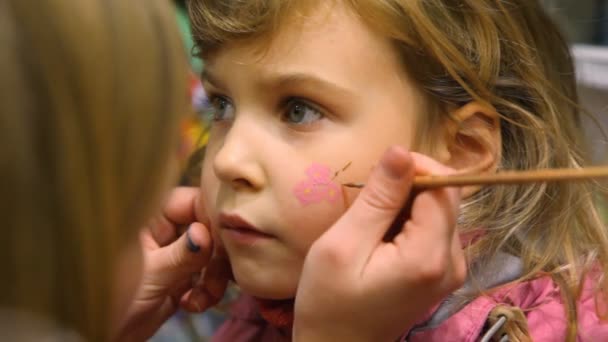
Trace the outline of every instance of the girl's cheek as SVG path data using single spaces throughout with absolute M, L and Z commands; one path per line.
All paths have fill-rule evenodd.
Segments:
M 303 176 L 292 189 L 292 193 L 302 207 L 306 207 L 313 204 L 327 203 L 332 206 L 339 204 L 339 200 L 343 198 L 342 189 L 341 185 L 334 180 L 339 173 L 331 170 L 328 166 L 322 164 L 314 163 L 306 168 Z
M 348 205 L 347 192 L 342 188 L 340 176 L 342 168 L 337 171 L 322 163 L 311 163 L 298 172 L 302 175 L 291 180 L 289 209 L 284 206 L 288 203 L 283 204 L 283 213 L 290 213 L 284 217 L 291 225 L 293 242 L 297 245 L 297 250 L 305 256 L 311 245 L 341 217 Z

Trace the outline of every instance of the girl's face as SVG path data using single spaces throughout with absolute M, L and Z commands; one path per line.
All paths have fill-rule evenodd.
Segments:
M 209 216 L 214 235 L 225 247 L 230 259 L 235 279 L 244 291 L 254 296 L 269 299 L 281 299 L 294 297 L 306 254 L 312 243 L 338 219 L 357 193 L 339 186 L 346 182 L 364 182 L 373 166 L 388 147 L 395 144 L 410 148 L 417 118 L 422 116 L 422 99 L 406 76 L 389 41 L 369 29 L 346 9 L 336 6 L 330 11 L 319 11 L 302 25 L 286 26 L 271 44 L 267 53 L 259 55 L 259 45 L 245 43 L 225 46 L 206 63 L 203 79 L 205 88 L 216 111 L 202 171 L 203 204 Z

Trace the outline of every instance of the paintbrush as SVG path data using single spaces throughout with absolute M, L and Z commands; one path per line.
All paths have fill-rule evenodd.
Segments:
M 497 185 L 516 184 L 546 182 L 569 181 L 575 181 L 595 179 L 608 178 L 608 166 L 597 166 L 578 169 L 543 169 L 523 171 L 504 171 L 493 174 L 430 175 L 422 176 L 415 176 L 413 183 L 413 188 L 418 190 L 445 187 L 456 187 L 480 185 Z M 363 188 L 365 183 L 343 183 L 342 186 L 353 188 Z

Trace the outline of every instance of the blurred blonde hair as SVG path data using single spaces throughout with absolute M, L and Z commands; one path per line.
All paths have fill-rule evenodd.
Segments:
M 170 170 L 177 152 L 178 122 L 187 109 L 186 61 L 170 3 L 165 0 L 132 1 L 116 0 L 48 0 L 42 1 L 8 0 L 0 2 L 0 40 L 3 46 L 0 55 L 0 132 L 3 141 L 0 151 L 0 209 L 3 225 L 0 261 L 3 280 L 0 284 L 0 306 L 32 312 L 57 321 L 62 327 L 75 331 L 87 339 L 100 341 L 109 339 L 111 307 L 118 255 L 137 242 L 137 230 L 158 206 L 176 170 Z
M 502 154 L 499 169 L 579 168 L 586 162 L 585 149 L 582 142 L 580 117 L 583 112 L 578 105 L 574 68 L 568 45 L 555 25 L 536 0 L 458 0 L 380 0 L 374 1 L 342 0 L 362 21 L 391 40 L 401 56 L 405 70 L 425 94 L 429 110 L 416 139 L 420 150 L 429 152 L 434 129 L 444 120 L 448 119 L 448 108 L 463 105 L 474 100 L 495 107 L 501 116 Z M 458 228 L 465 233 L 484 227 L 487 233 L 467 249 L 471 261 L 482 263 L 502 251 L 521 257 L 525 271 L 517 281 L 527 280 L 543 274 L 550 274 L 561 287 L 569 320 L 568 336 L 571 341 L 576 337 L 576 300 L 586 274 L 598 266 L 601 274 L 608 272 L 608 234 L 594 203 L 594 183 L 538 184 L 531 185 L 486 187 L 463 205 Z M 316 9 L 320 1 L 277 0 L 223 1 L 190 1 L 190 12 L 195 40 L 203 58 L 210 58 L 227 43 L 244 40 L 255 40 L 267 45 L 282 25 L 294 25 L 295 20 L 303 20 Z M 598 296 L 606 294 L 606 282 L 602 275 Z

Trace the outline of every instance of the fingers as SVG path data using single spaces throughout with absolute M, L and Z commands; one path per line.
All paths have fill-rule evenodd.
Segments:
M 460 188 L 439 188 L 437 189 L 422 191 L 414 200 L 410 220 L 413 225 L 419 227 L 426 227 L 420 232 L 436 243 L 440 241 L 446 244 L 451 244 L 455 234 L 456 223 L 459 211 L 460 201 Z M 426 156 L 416 153 L 412 153 L 415 162 L 417 174 L 453 174 L 455 171 Z M 432 227 L 437 227 L 434 229 L 427 229 Z
M 460 188 L 440 188 L 421 192 L 414 200 L 410 218 L 406 223 L 400 235 L 395 240 L 404 260 L 422 265 L 418 269 L 422 277 L 439 284 L 439 291 L 450 291 L 461 284 L 466 274 L 466 264 L 456 229 L 460 203 Z M 452 170 L 427 157 L 412 153 L 418 174 L 451 174 Z M 423 250 L 425 253 L 413 253 L 414 250 Z
M 182 293 L 192 286 L 191 278 L 193 274 L 199 272 L 207 265 L 212 249 L 212 239 L 208 230 L 202 223 L 194 223 L 189 226 L 188 231 L 168 246 L 153 248 L 156 242 L 148 230 L 141 231 L 140 238 L 143 246 L 148 246 L 144 255 L 144 271 L 139 289 L 127 315 L 129 321 L 133 321 L 138 326 L 128 327 L 126 331 L 148 331 L 140 326 L 143 321 L 145 326 L 157 327 L 177 310 L 178 301 Z M 136 340 L 143 340 L 143 338 L 137 338 Z
M 366 186 L 346 213 L 327 233 L 327 239 L 336 239 L 341 247 L 350 250 L 350 254 L 359 258 L 363 262 L 368 259 L 370 254 L 378 244 L 402 208 L 409 194 L 414 171 L 411 158 L 408 152 L 400 147 L 392 147 L 385 152 L 378 164 L 372 172 Z
M 192 273 L 199 272 L 205 267 L 209 260 L 212 248 L 212 241 L 211 236 L 207 228 L 201 223 L 195 222 L 190 225 L 187 231 L 178 239 L 171 244 L 154 252 L 151 256 L 154 260 L 151 261 L 158 273 L 164 277 L 164 282 L 168 284 L 177 284 L 181 280 L 190 277 Z
M 421 227 L 419 234 L 417 238 L 436 243 L 442 243 L 450 246 L 455 234 L 456 222 L 459 209 L 459 189 L 450 189 L 444 188 L 433 190 L 423 191 L 415 198 L 412 209 L 410 220 L 413 227 Z
M 169 196 L 163 211 L 164 216 L 171 222 L 177 225 L 187 224 L 196 220 L 196 208 L 195 204 L 199 193 L 199 189 L 195 187 L 178 187 L 173 189 Z
M 447 175 L 456 174 L 457 171 L 440 163 L 434 159 L 426 155 L 421 154 L 416 152 L 411 152 L 410 154 L 413 160 L 415 167 L 416 171 L 416 175 L 425 175 L 436 174 Z
M 181 233 L 177 231 L 182 226 L 187 225 L 198 220 L 196 214 L 199 189 L 195 187 L 177 187 L 171 191 L 164 207 L 162 216 L 151 221 L 149 226 L 152 237 L 155 239 L 159 246 L 166 246 L 173 242 Z
M 211 260 L 201 279 L 192 290 L 185 295 L 181 302 L 182 307 L 188 311 L 201 312 L 217 304 L 223 297 L 227 287 L 228 282 L 231 278 L 231 270 L 227 257 L 217 253 Z
M 219 256 L 214 257 L 207 268 L 203 277 L 204 285 L 207 291 L 211 296 L 219 301 L 222 297 L 228 282 L 231 277 L 231 271 L 230 264 L 227 257 L 217 255 Z
M 465 255 L 459 235 L 460 234 L 454 234 L 454 237 L 452 241 L 451 257 L 452 263 L 452 277 L 454 282 L 451 285 L 450 291 L 456 290 L 458 288 L 465 282 L 467 275 L 467 263 Z M 445 285 L 449 287 L 450 283 Z
M 160 217 L 152 219 L 148 225 L 149 231 L 151 236 L 159 247 L 163 247 L 168 245 L 177 239 L 179 232 L 177 231 L 178 227 L 167 219 L 165 216 L 160 216 Z

